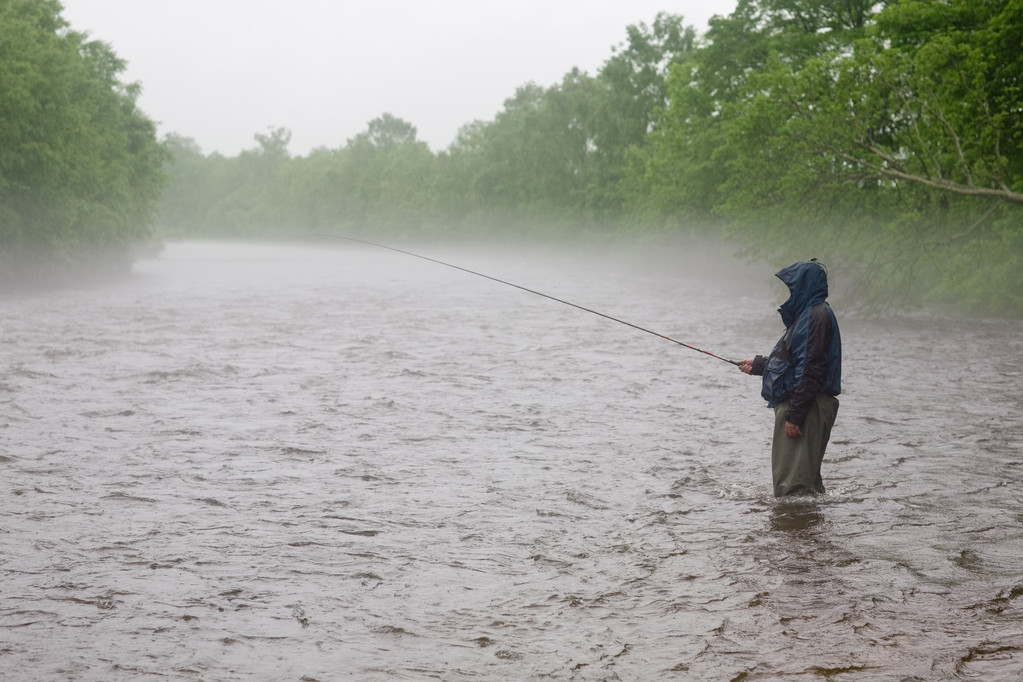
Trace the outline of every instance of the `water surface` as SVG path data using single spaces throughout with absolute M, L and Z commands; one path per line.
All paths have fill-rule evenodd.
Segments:
M 1023 323 L 917 317 L 867 321 L 839 312 L 845 346 L 845 391 L 824 470 L 828 494 L 806 503 L 771 498 L 769 450 L 772 415 L 760 398 L 757 381 L 725 363 L 585 312 L 432 263 L 360 246 L 182 243 L 137 266 L 129 280 L 82 289 L 0 295 L 0 459 L 5 483 L 0 501 L 0 669 L 11 679 L 624 679 L 1019 679 L 1023 674 L 1023 424 L 1020 401 Z M 703 252 L 646 262 L 635 255 L 435 250 L 428 254 L 564 298 L 732 358 L 768 351 L 782 330 L 775 310 L 783 295 L 766 272 L 738 276 Z

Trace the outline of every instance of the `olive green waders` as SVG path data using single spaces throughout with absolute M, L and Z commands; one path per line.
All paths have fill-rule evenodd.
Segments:
M 839 405 L 837 398 L 818 394 L 801 428 L 802 436 L 798 438 L 789 438 L 785 432 L 785 427 L 788 402 L 775 406 L 775 425 L 772 449 L 772 470 L 775 496 L 822 494 L 825 490 L 820 471 L 826 448 L 829 442 L 831 430 L 836 418 Z

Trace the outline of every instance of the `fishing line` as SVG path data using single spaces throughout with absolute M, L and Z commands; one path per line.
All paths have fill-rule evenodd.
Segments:
M 739 362 L 726 358 L 632 323 L 560 298 L 473 270 L 426 256 L 390 246 L 350 237 L 330 234 L 315 234 L 309 236 L 338 239 L 366 245 L 388 250 L 424 260 L 477 276 L 573 307 L 666 340 L 689 349 L 729 363 L 738 366 Z

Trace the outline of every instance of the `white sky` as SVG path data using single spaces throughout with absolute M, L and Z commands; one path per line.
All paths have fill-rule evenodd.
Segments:
M 628 24 L 651 23 L 660 10 L 680 15 L 702 35 L 713 14 L 729 15 L 737 0 L 356 0 L 64 0 L 64 16 L 73 28 L 110 44 L 119 57 L 129 62 L 121 80 L 142 83 L 141 108 L 158 123 L 160 136 L 171 131 L 194 139 L 207 154 L 216 151 L 228 156 L 256 146 L 253 136 L 275 125 L 292 130 L 291 153 L 304 155 L 317 146 L 336 148 L 365 129 L 369 121 L 388 111 L 418 127 L 418 137 L 436 150 L 447 148 L 461 126 L 476 119 L 491 120 L 518 86 L 533 81 L 549 87 L 575 66 L 593 75 L 625 38 Z

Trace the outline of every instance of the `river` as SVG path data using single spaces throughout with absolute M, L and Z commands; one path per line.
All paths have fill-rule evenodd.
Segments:
M 771 415 L 759 395 L 758 380 L 719 360 L 560 303 L 403 254 L 343 243 L 305 245 L 183 242 L 137 264 L 129 278 L 73 289 L 0 294 L 0 576 L 0 678 L 16 680 L 421 680 L 762 680 L 1023 679 L 1023 322 L 910 315 L 862 319 L 836 306 L 844 341 L 844 393 L 823 472 L 828 494 L 806 501 L 775 501 L 770 492 Z M 424 253 L 589 307 L 736 360 L 769 349 L 782 331 L 775 310 L 785 295 L 770 273 L 741 268 L 712 251 L 679 248 L 649 261 L 636 253 L 422 247 Z

